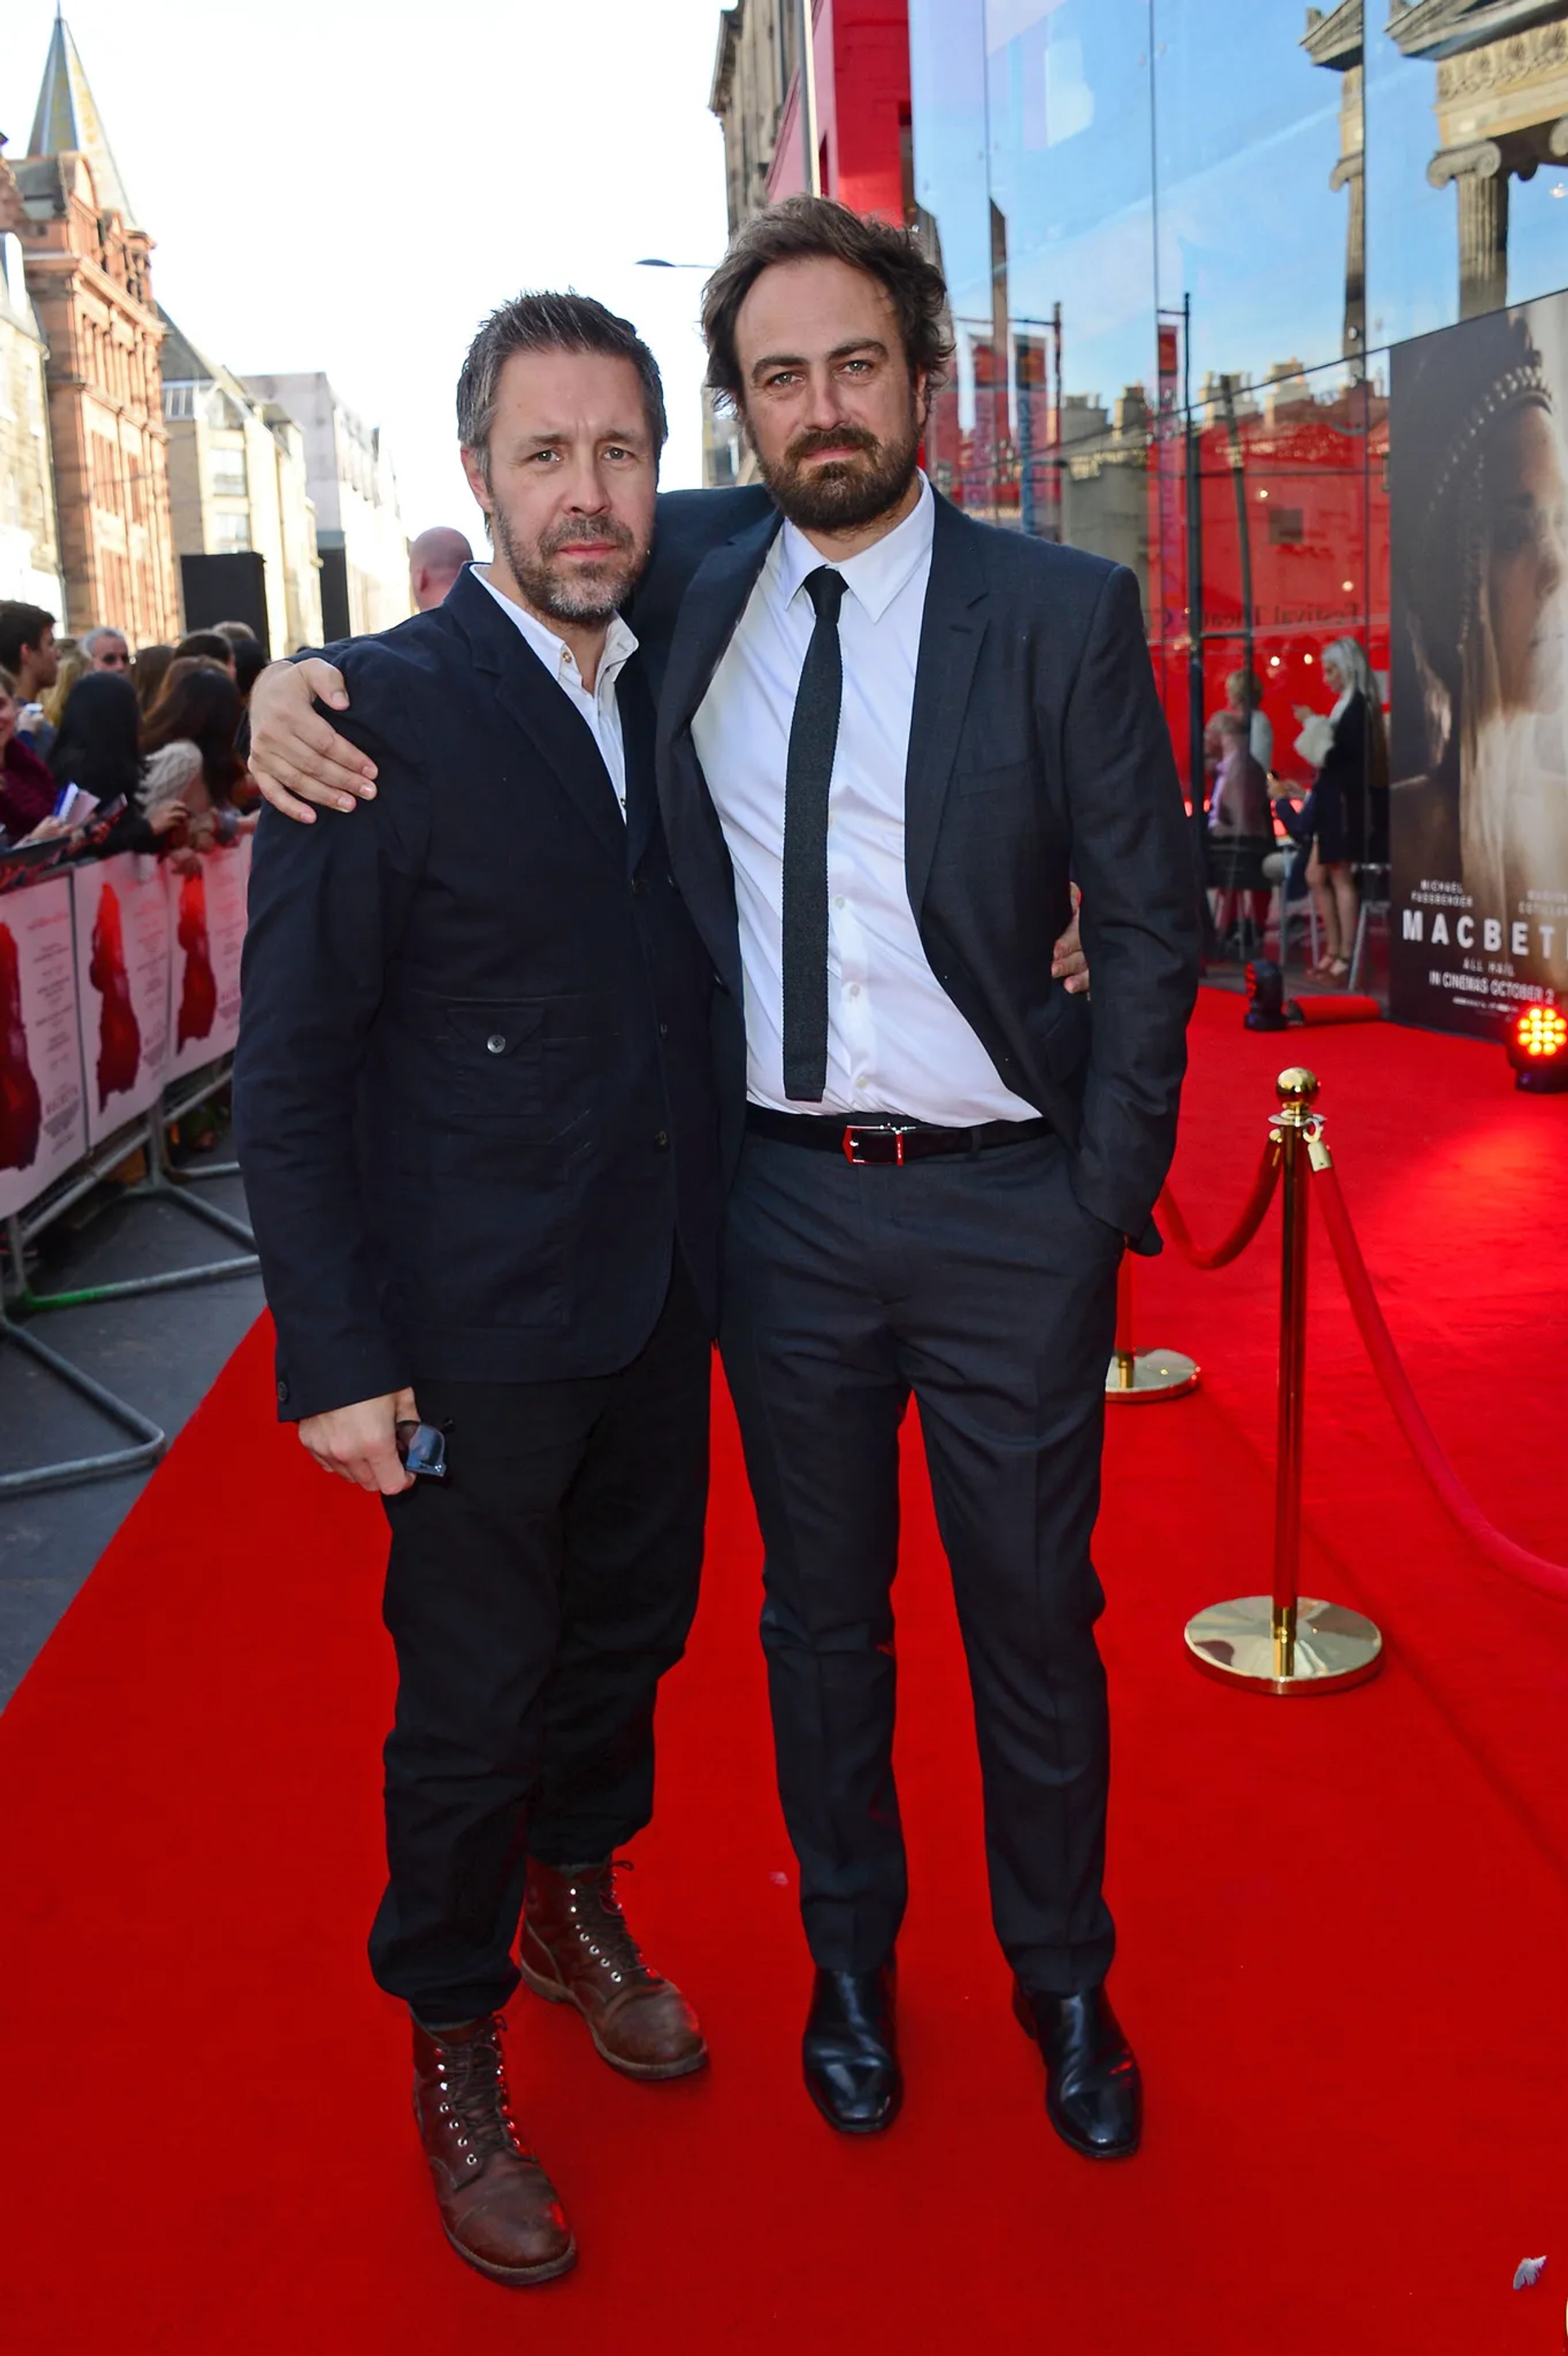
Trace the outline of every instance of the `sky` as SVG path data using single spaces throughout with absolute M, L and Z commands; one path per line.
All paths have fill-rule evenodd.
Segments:
M 721 9 L 714 0 L 269 0 L 265 8 L 199 10 L 182 0 L 67 0 L 65 11 L 131 202 L 156 242 L 152 272 L 156 297 L 196 347 L 239 373 L 323 369 L 348 404 L 387 433 L 408 530 L 454 522 L 478 541 L 476 510 L 456 461 L 452 398 L 465 348 L 485 313 L 523 287 L 576 286 L 634 319 L 651 344 L 664 374 L 671 429 L 662 479 L 671 488 L 700 482 L 702 351 L 695 323 L 703 270 L 639 270 L 643 255 L 712 267 L 726 237 L 722 134 L 707 106 Z M 53 21 L 53 0 L 5 0 L 6 36 L 0 55 L 0 123 L 13 160 L 25 153 Z

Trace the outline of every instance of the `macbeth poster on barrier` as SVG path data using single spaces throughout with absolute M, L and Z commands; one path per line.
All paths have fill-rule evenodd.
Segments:
M 84 864 L 74 871 L 77 977 L 87 1096 L 86 1111 L 89 1144 L 93 1145 L 154 1103 L 165 1080 L 168 1049 L 171 955 L 168 907 L 163 874 L 156 859 L 127 852 L 106 862 Z
M 1568 294 L 1474 319 L 1394 348 L 1391 380 L 1390 477 L 1393 570 L 1391 612 L 1391 1007 L 1398 1019 L 1491 1037 L 1519 1006 L 1568 995 L 1568 635 L 1564 628 L 1564 573 L 1568 563 Z
M 233 847 L 204 855 L 196 873 L 182 875 L 168 866 L 165 874 L 173 938 L 172 1014 L 168 1076 L 182 1076 L 232 1051 L 238 1036 L 241 962 L 246 923 L 250 843 L 248 835 Z
M 86 1151 L 81 1057 L 73 941 L 71 880 L 64 875 L 0 899 L 0 1217 L 24 1209 Z

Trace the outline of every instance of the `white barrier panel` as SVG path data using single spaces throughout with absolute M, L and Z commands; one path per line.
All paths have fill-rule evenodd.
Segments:
M 205 856 L 199 875 L 183 876 L 166 867 L 164 876 L 173 940 L 170 1045 L 165 1078 L 178 1078 L 232 1051 L 238 1037 L 241 964 L 246 922 L 251 838 L 244 836 L 232 847 Z
M 0 1219 L 22 1209 L 83 1156 L 87 1144 L 72 913 L 72 879 L 63 874 L 0 898 Z
M 167 1076 L 170 1031 L 171 933 L 164 875 L 156 858 L 124 852 L 108 861 L 78 866 L 71 874 L 76 920 L 76 959 L 89 1145 L 92 1146 L 155 1103 Z

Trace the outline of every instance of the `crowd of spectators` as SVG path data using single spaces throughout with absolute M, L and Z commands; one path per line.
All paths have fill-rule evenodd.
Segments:
M 0 851 L 76 836 L 101 856 L 127 848 L 168 858 L 183 867 L 253 825 L 257 798 L 247 778 L 241 744 L 249 691 L 268 659 L 247 625 L 231 621 L 189 634 L 178 643 L 132 649 L 123 631 L 102 625 L 74 639 L 56 637 L 53 615 L 32 604 L 0 601 Z

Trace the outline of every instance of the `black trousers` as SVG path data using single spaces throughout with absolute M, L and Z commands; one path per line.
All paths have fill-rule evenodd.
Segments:
M 653 1802 L 653 1714 L 659 1677 L 681 1657 L 697 1601 L 707 1480 L 711 1345 L 689 1277 L 677 1256 L 669 1298 L 654 1333 L 630 1365 L 605 1377 L 509 1385 L 415 1379 L 415 1397 L 426 1421 L 449 1424 L 447 1483 L 423 1483 L 387 1504 L 392 1536 L 383 1608 L 400 1670 L 395 1721 L 384 1752 L 389 1881 L 369 1943 L 374 1976 L 431 2026 L 476 2017 L 505 2004 L 519 1981 L 512 1956 L 529 1855 L 558 1867 L 602 1859 L 648 1823 Z
M 1060 1143 L 1052 1137 L 896 1167 L 852 1167 L 841 1156 L 748 1136 L 726 1227 L 724 1352 L 766 1547 L 763 1624 L 781 1798 L 800 1867 L 803 1918 L 812 1957 L 824 1968 L 871 1970 L 890 1952 L 904 1912 L 908 1877 L 892 1762 L 896 1680 L 892 1594 L 898 1545 L 897 1434 L 911 1392 L 918 1403 L 939 1527 L 950 1568 L 971 1678 L 982 1769 L 993 1922 L 1009 1962 L 1032 1991 L 1072 1993 L 1104 1976 L 1114 1939 L 1101 1890 L 1109 1750 L 1104 1676 L 1093 1631 L 1104 1600 L 1090 1559 L 1121 1238 L 1075 1203 Z

